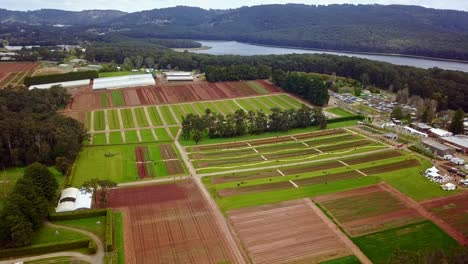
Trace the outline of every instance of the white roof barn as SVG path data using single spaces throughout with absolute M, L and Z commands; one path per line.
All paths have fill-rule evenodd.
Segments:
M 193 81 L 193 77 L 191 72 L 166 72 L 165 74 L 167 81 Z
M 432 128 L 428 131 L 433 134 L 439 137 L 450 137 L 454 135 L 450 132 L 442 129 L 434 128 Z
M 137 75 L 132 75 L 115 77 L 101 78 L 94 79 L 93 90 L 104 89 L 114 89 L 134 87 L 155 85 L 156 84 L 155 80 L 151 74 L 139 74 Z
M 56 210 L 56 212 L 64 212 L 73 211 L 81 209 L 90 209 L 92 205 L 92 192 L 87 192 L 84 190 L 80 190 L 76 188 L 67 188 L 62 191 Z

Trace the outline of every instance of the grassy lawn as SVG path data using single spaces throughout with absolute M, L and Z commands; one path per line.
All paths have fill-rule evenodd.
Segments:
M 97 133 L 93 134 L 93 145 L 105 145 L 107 144 L 106 133 Z
M 207 135 L 203 135 L 202 140 L 197 145 L 224 143 L 240 141 L 244 140 L 261 139 L 265 138 L 281 136 L 318 131 L 320 130 L 319 127 L 309 127 L 302 129 L 293 129 L 289 131 L 285 132 L 269 132 L 258 135 L 248 135 L 239 137 L 225 138 L 216 138 L 210 139 Z M 330 129 L 353 126 L 357 124 L 357 121 L 353 120 L 351 121 L 347 121 L 329 124 L 327 128 Z M 196 145 L 193 139 L 185 140 L 180 137 L 180 143 L 184 146 L 192 146 Z
M 225 102 L 214 101 L 213 104 L 214 105 L 225 115 L 230 114 L 228 113 L 233 113 L 233 111 L 231 111 L 231 107 L 230 109 Z M 239 108 L 237 107 L 239 106 L 235 105 L 236 108 Z M 229 102 L 231 102 L 230 100 Z
M 121 114 L 124 127 L 125 128 L 134 128 L 135 126 L 131 109 L 120 109 L 120 112 Z
M 125 262 L 124 240 L 123 233 L 123 217 L 121 212 L 115 212 L 114 215 L 114 234 L 115 250 L 117 251 L 118 261 L 119 264 L 124 264 Z
M 282 104 L 280 108 L 274 101 L 273 101 L 271 96 L 267 96 L 269 97 L 260 97 L 256 99 L 260 100 L 271 109 L 273 108 L 288 109 L 283 105 Z
M 177 127 L 170 127 L 169 129 L 171 133 L 174 138 L 176 137 L 178 132 L 180 128 L 181 127 L 175 126 Z
M 115 131 L 117 132 L 110 132 L 109 137 L 110 144 L 121 144 L 123 143 L 122 136 L 121 132 L 119 131 Z
M 253 81 L 249 81 L 247 82 L 247 86 L 248 86 L 254 90 L 259 94 L 268 94 L 268 91 L 262 86 L 258 83 Z
M 302 107 L 303 103 L 287 95 L 280 95 L 272 97 L 273 100 L 284 106 L 289 109 L 291 108 L 295 108 L 297 109 Z
M 356 115 L 344 109 L 337 107 L 333 107 L 335 108 L 329 108 L 324 111 L 337 115 L 339 117 L 347 117 Z
M 145 74 L 144 72 L 140 71 L 135 72 L 131 71 L 119 71 L 115 72 L 103 72 L 99 73 L 99 78 L 113 77 L 124 76 L 130 75 Z
M 160 141 L 171 141 L 171 139 L 167 132 L 165 128 L 155 128 L 155 132 L 157 136 L 159 142 Z
M 84 261 L 78 260 L 73 260 L 72 257 L 56 257 L 52 258 L 46 258 L 38 260 L 24 262 L 24 264 L 68 264 L 87 264 L 89 263 Z
M 159 106 L 159 108 L 161 112 L 163 118 L 166 123 L 166 124 L 170 125 L 174 125 L 178 123 L 172 114 L 169 108 L 171 106 L 163 105 L 163 106 Z
M 319 264 L 359 264 L 361 263 L 359 259 L 356 256 L 352 255 L 350 256 L 343 257 L 336 259 L 330 260 L 328 261 L 322 262 Z
M 96 235 L 103 241 L 105 241 L 105 237 L 106 217 L 104 216 L 98 216 L 96 217 L 84 218 L 71 220 L 67 220 L 55 221 L 54 224 L 66 226 L 73 227 L 89 231 Z
M 157 107 L 149 107 L 147 108 L 152 124 L 155 126 L 162 126 L 163 124 L 163 123 L 156 108 Z
M 136 108 L 134 109 L 137 120 L 138 126 L 141 127 L 148 127 L 149 125 L 149 123 L 147 119 L 146 115 L 144 111 L 144 108 Z
M 105 130 L 105 120 L 104 111 L 95 111 L 94 114 L 94 130 L 97 131 L 101 131 Z
M 105 92 L 101 94 L 101 106 L 105 108 L 109 107 L 108 106 L 108 102 L 107 93 Z
M 368 176 L 370 177 L 364 177 L 327 183 L 306 186 L 282 190 L 264 192 L 240 195 L 220 198 L 212 191 L 210 191 L 223 212 L 227 212 L 229 210 L 240 208 L 268 204 L 277 203 L 289 200 L 311 197 L 353 189 L 372 185 L 377 183 L 381 180 L 376 177 Z M 209 178 L 203 178 L 204 182 L 209 181 Z
M 51 227 L 45 225 L 32 235 L 32 245 L 44 244 L 45 243 L 57 242 L 88 238 L 88 237 L 80 233 L 75 232 L 60 228 Z
M 123 96 L 122 91 L 112 91 L 111 94 L 112 102 L 113 106 L 124 106 L 125 104 L 125 102 Z
M 236 101 L 241 107 L 247 111 L 251 111 L 250 110 L 255 112 L 258 109 L 254 105 L 249 102 L 251 102 L 250 99 L 236 99 Z
M 133 130 L 128 130 L 130 131 L 125 131 L 126 144 L 127 143 L 137 143 L 139 142 L 137 134 L 137 131 Z
M 169 174 L 165 165 L 163 161 L 159 146 L 153 146 L 149 148 L 151 157 L 152 160 L 154 165 L 156 176 L 157 177 L 164 177 L 169 175 Z
M 144 130 L 140 130 L 140 134 L 142 139 L 142 142 L 155 142 L 155 140 L 152 133 L 150 129 L 142 129 Z
M 120 124 L 118 116 L 118 110 L 114 109 L 113 110 L 109 110 L 107 111 L 109 127 L 111 129 L 120 129 Z
M 355 244 L 366 254 L 373 263 L 386 263 L 391 257 L 396 250 L 400 250 L 416 252 L 419 251 L 443 250 L 447 251 L 458 246 L 458 243 L 433 223 L 429 221 L 422 222 L 384 231 L 363 236 L 352 239 Z
M 81 187 L 82 183 L 93 178 L 106 179 L 120 183 L 121 182 L 130 182 L 139 179 L 138 176 L 135 160 L 135 145 L 115 145 L 111 146 L 96 146 L 83 148 L 76 161 L 75 167 L 71 174 L 72 178 L 72 185 L 76 187 Z M 109 152 L 112 156 L 107 158 L 106 156 Z

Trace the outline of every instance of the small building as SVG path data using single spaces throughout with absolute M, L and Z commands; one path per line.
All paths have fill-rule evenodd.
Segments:
M 432 152 L 441 157 L 442 157 L 446 155 L 451 155 L 455 153 L 455 149 L 430 139 L 423 139 L 422 144 L 423 146 L 427 148 Z
M 93 195 L 92 192 L 88 192 L 82 188 L 82 190 L 75 188 L 71 187 L 63 190 L 60 197 L 56 210 L 56 212 L 66 212 L 73 211 L 77 210 L 90 209 L 92 205 L 92 199 Z
M 93 90 L 106 89 L 115 89 L 146 86 L 151 86 L 156 84 L 155 80 L 151 74 L 137 74 L 135 75 L 131 75 L 115 77 L 101 78 L 94 79 Z
M 468 136 L 461 135 L 457 135 L 457 136 L 446 137 L 442 138 L 443 141 L 460 149 L 460 151 L 466 154 L 468 154 Z
M 164 73 L 167 81 L 193 81 L 194 78 L 193 77 L 191 72 L 166 72 Z
M 433 137 L 439 137 L 441 138 L 446 137 L 450 137 L 454 135 L 450 132 L 442 129 L 435 128 L 431 128 L 430 130 L 429 128 L 429 135 Z
M 410 126 L 415 129 L 423 133 L 429 133 L 429 131 L 432 127 L 424 123 L 412 123 Z
M 388 133 L 384 135 L 384 137 L 389 139 L 396 140 L 398 139 L 398 135 L 394 133 Z

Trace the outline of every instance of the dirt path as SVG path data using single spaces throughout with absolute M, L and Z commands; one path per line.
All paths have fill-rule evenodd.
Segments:
M 123 128 L 124 130 L 124 126 L 122 117 L 120 109 L 118 109 L 117 112 L 118 116 L 119 124 L 121 130 L 122 142 L 125 143 L 126 143 L 126 141 L 125 134 Z
M 227 244 L 229 249 L 231 249 L 231 255 L 234 259 L 233 258 L 233 263 L 247 263 L 246 259 L 248 259 L 246 255 L 240 248 L 240 241 L 236 242 L 233 231 L 229 227 L 225 219 L 217 205 L 207 190 L 203 185 L 201 178 L 197 173 L 184 149 L 178 140 L 181 134 L 181 130 L 179 130 L 175 139 L 175 145 L 182 157 L 182 159 L 189 171 L 191 177 L 193 177 L 196 184 L 198 188 L 204 197 L 207 203 L 208 207 L 207 209 L 211 211 L 220 229 Z
M 132 117 L 134 121 L 136 131 L 138 140 L 140 142 L 142 142 L 142 139 L 141 134 L 139 128 L 140 128 L 138 122 L 135 111 L 135 108 L 131 108 Z
M 384 182 L 378 183 L 383 189 L 387 191 L 406 204 L 407 207 L 411 208 L 416 211 L 421 215 L 426 218 L 432 221 L 443 230 L 462 245 L 468 245 L 468 241 L 465 238 L 463 234 L 455 229 L 450 225 L 435 215 L 428 211 L 420 204 L 391 186 Z
M 345 235 L 344 235 L 338 227 L 309 199 L 305 198 L 303 199 L 305 203 L 305 204 L 309 206 L 328 226 L 338 237 L 353 253 L 363 264 L 372 264 L 372 263 L 362 251 Z
M 105 126 L 106 142 L 108 144 L 110 144 L 110 132 L 108 116 L 108 110 L 104 110 L 104 116 Z
M 97 264 L 102 264 L 103 262 L 105 253 L 103 244 L 99 237 L 88 231 L 76 228 L 54 224 L 50 222 L 46 222 L 45 225 L 50 227 L 64 229 L 80 233 L 87 236 L 96 242 L 97 250 L 94 255 L 89 255 L 77 252 L 72 251 L 68 252 L 61 252 L 51 253 L 40 255 L 35 256 L 23 257 L 15 259 L 0 261 L 0 264 L 8 264 L 20 262 L 32 261 L 44 259 L 48 258 L 63 257 L 71 257 L 83 261 L 90 263 Z
M 154 125 L 153 124 L 147 107 L 144 107 L 144 112 L 149 124 L 151 128 L 150 129 L 151 133 L 152 131 L 153 138 L 156 142 L 158 139 L 158 138 L 153 128 L 152 128 Z

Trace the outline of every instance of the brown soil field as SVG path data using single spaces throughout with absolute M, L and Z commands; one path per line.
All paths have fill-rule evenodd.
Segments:
M 236 143 L 217 144 L 201 146 L 190 147 L 186 147 L 189 152 L 210 151 L 219 150 L 237 148 L 244 147 L 248 147 L 248 145 L 244 142 L 234 142 Z
M 400 162 L 383 165 L 364 169 L 359 170 L 368 175 L 369 175 L 382 173 L 395 171 L 407 168 L 415 167 L 420 165 L 419 161 L 415 159 L 411 159 L 411 160 L 400 161 Z
M 319 150 L 323 152 L 328 152 L 346 149 L 357 147 L 359 147 L 371 144 L 372 142 L 368 140 L 358 140 L 360 141 L 355 141 L 351 142 L 338 144 L 322 147 L 318 147 Z
M 466 241 L 468 241 L 468 192 L 464 191 L 462 194 L 449 197 L 435 199 L 421 203 L 424 207 L 460 232 L 464 235 Z
M 223 82 L 217 83 L 197 82 L 186 84 L 149 86 L 143 87 L 137 87 L 122 89 L 125 105 L 126 106 L 159 105 L 162 104 L 171 104 L 187 102 L 220 100 L 225 99 L 261 95 L 252 88 L 248 86 L 246 82 Z M 94 110 L 104 108 L 99 104 L 90 104 L 86 102 L 90 99 L 98 95 L 99 99 L 101 93 L 106 91 L 93 91 L 84 89 L 74 96 L 73 104 L 69 105 L 69 110 Z M 264 84 L 268 82 L 257 81 L 257 83 L 272 93 L 277 93 L 281 92 L 279 88 L 271 88 L 272 84 Z
M 365 155 L 346 159 L 342 159 L 346 164 L 351 165 L 355 165 L 357 164 L 370 162 L 387 159 L 402 156 L 401 152 L 391 150 L 393 151 L 388 151 L 370 155 Z
M 244 245 L 253 263 L 257 264 L 264 263 L 272 264 L 277 263 L 317 263 L 341 257 L 341 256 L 352 255 L 350 251 L 340 239 L 303 199 L 275 204 L 259 206 L 229 211 L 228 218 L 234 229 L 238 234 Z
M 336 136 L 336 137 L 320 139 L 320 138 L 308 141 L 306 141 L 304 142 L 310 146 L 316 146 L 324 144 L 338 142 L 343 141 L 347 141 L 355 139 L 359 139 L 359 137 L 354 135 L 348 134 L 344 134 L 346 135 Z
M 307 149 L 303 150 L 297 150 L 289 152 L 278 153 L 272 154 L 265 154 L 264 156 L 268 159 L 278 159 L 282 158 L 295 157 L 305 155 L 309 155 L 318 153 L 318 151 L 314 149 Z
M 337 161 L 329 161 L 331 162 L 327 162 L 318 164 L 313 164 L 308 166 L 304 166 L 295 168 L 281 168 L 281 170 L 284 174 L 289 175 L 297 174 L 316 171 L 325 170 L 342 167 L 344 166 L 343 164 Z
M 413 223 L 425 220 L 417 211 L 410 208 L 402 201 L 397 197 L 383 189 L 380 185 L 375 185 L 369 187 L 316 197 L 314 201 L 320 204 L 350 236 L 358 236 L 373 232 L 380 231 Z
M 248 180 L 266 178 L 281 176 L 281 174 L 275 169 L 271 170 L 258 172 L 253 171 L 249 173 L 243 173 L 239 175 L 220 176 L 212 178 L 212 183 L 215 184 L 229 182 L 241 181 Z
M 171 160 L 169 161 L 164 161 L 164 163 L 167 169 L 169 175 L 179 175 L 184 173 L 184 170 L 180 160 Z
M 305 145 L 299 142 L 290 142 L 292 143 L 287 143 L 261 146 L 255 148 L 256 150 L 262 153 L 273 152 L 290 149 L 296 149 L 307 148 Z
M 354 170 L 351 171 L 332 174 L 326 174 L 323 176 L 319 176 L 308 178 L 303 179 L 293 180 L 298 186 L 308 185 L 312 185 L 325 183 L 338 181 L 342 180 L 351 179 L 362 177 L 363 177 L 363 175 Z
M 177 155 L 172 144 L 161 144 L 160 146 L 160 150 L 163 160 L 174 159 L 178 159 Z
M 197 168 L 201 168 L 210 167 L 216 166 L 231 165 L 239 163 L 252 162 L 257 162 L 264 161 L 263 157 L 257 156 L 251 156 L 249 157 L 243 157 L 237 158 L 212 160 L 206 161 L 207 160 L 201 161 L 195 161 L 193 162 L 195 167 Z
M 293 136 L 297 139 L 302 139 L 318 137 L 325 136 L 341 134 L 346 133 L 346 131 L 342 129 L 330 129 L 332 130 L 327 130 L 316 132 L 312 132 L 296 135 Z
M 200 192 L 192 181 L 171 184 L 157 185 L 134 188 L 121 188 L 112 190 L 109 199 L 108 206 L 123 212 L 124 219 L 125 263 L 129 264 L 178 263 L 222 263 L 233 262 L 232 250 L 228 247 L 227 243 L 215 221 L 214 215 L 210 211 Z
M 255 185 L 249 186 L 245 186 L 234 188 L 229 188 L 220 190 L 216 193 L 221 197 L 225 197 L 243 194 L 262 192 L 294 188 L 294 186 L 288 181 L 284 181 L 286 182 L 280 182 L 265 184 Z
M 33 62 L 8 62 L 4 63 L 0 63 L 0 73 L 7 73 L 20 72 L 24 72 L 33 71 L 38 65 L 37 63 Z
M 241 155 L 243 155 L 242 156 L 251 154 L 253 155 L 257 153 L 251 148 L 247 148 L 245 149 L 239 149 L 231 151 L 227 151 L 209 152 L 210 153 L 205 152 L 201 152 L 193 153 L 189 154 L 189 157 L 193 159 L 203 159 L 222 158 L 237 157 Z

